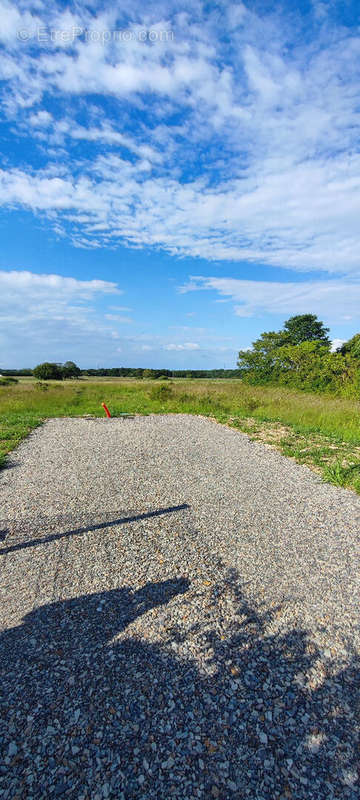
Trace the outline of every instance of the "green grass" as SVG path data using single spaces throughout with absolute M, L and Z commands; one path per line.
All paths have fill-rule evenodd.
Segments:
M 53 417 L 73 417 L 85 415 L 105 416 L 100 403 L 106 402 L 113 416 L 122 414 L 179 413 L 200 414 L 245 431 L 253 438 L 270 443 L 285 454 L 321 473 L 325 479 L 335 484 L 352 488 L 360 493 L 360 401 L 305 393 L 280 387 L 251 387 L 236 380 L 206 380 L 142 381 L 131 379 L 85 379 L 80 381 L 39 383 L 32 380 L 20 380 L 18 384 L 0 385 L 0 462 L 30 431 L 44 420 Z

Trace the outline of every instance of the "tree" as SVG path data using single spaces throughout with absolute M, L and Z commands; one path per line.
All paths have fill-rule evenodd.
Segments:
M 318 320 L 317 316 L 312 314 L 304 314 L 290 317 L 284 324 L 284 336 L 286 344 L 297 345 L 307 341 L 319 341 L 330 348 L 331 342 L 328 336 L 329 328 L 325 327 L 322 321 Z
M 309 390 L 316 390 L 325 389 L 334 379 L 336 372 L 333 368 L 333 354 L 329 354 L 329 348 L 320 341 L 304 341 L 297 345 L 285 345 L 277 350 L 274 357 L 275 361 L 273 373 L 279 383 Z
M 284 368 L 284 352 L 278 352 L 287 346 L 298 346 L 304 343 L 314 342 L 329 350 L 331 343 L 328 335 L 329 329 L 313 314 L 294 315 L 284 323 L 283 330 L 277 332 L 273 331 L 262 333 L 258 339 L 252 343 L 252 349 L 240 351 L 237 364 L 243 376 L 260 383 L 270 380 L 276 380 Z M 305 351 L 301 354 L 305 356 Z
M 354 335 L 351 339 L 346 342 L 344 342 L 342 346 L 337 351 L 344 355 L 349 354 L 354 358 L 360 359 L 360 333 Z
M 62 380 L 63 376 L 61 367 L 58 364 L 50 362 L 44 362 L 36 366 L 33 371 L 33 375 L 39 380 Z
M 80 376 L 81 372 L 80 368 L 72 361 L 66 361 L 63 365 L 61 369 L 62 371 L 63 378 L 67 379 L 68 378 L 76 378 Z
M 275 354 L 277 350 L 286 344 L 286 340 L 283 332 L 271 332 L 262 333 L 260 337 L 252 343 L 252 349 L 244 350 L 239 352 L 237 364 L 241 372 L 241 376 L 250 375 L 255 382 L 262 382 L 268 380 L 273 377 L 273 371 L 276 363 Z

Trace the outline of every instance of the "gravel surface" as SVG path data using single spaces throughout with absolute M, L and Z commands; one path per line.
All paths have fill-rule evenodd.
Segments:
M 0 798 L 6 800 L 64 798 L 95 800 L 248 798 L 252 800 L 359 798 L 359 630 L 358 626 L 360 497 L 323 483 L 316 475 L 242 434 L 200 417 L 173 415 L 116 420 L 60 419 L 46 422 L 14 452 L 0 478 L 1 515 L 0 534 L 1 619 Z

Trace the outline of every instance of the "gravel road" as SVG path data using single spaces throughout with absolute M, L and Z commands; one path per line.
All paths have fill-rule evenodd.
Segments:
M 0 476 L 1 683 L 0 690 L 0 800 L 70 798 L 88 800 L 145 798 L 149 800 L 228 800 L 359 798 L 359 580 L 360 496 L 323 483 L 316 475 L 244 435 L 203 418 L 171 415 L 113 419 L 56 419 L 37 429 L 12 455 Z

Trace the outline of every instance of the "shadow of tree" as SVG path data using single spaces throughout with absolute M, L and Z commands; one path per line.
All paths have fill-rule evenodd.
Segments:
M 354 657 L 351 664 L 332 675 L 323 673 L 322 684 L 311 687 L 311 676 L 319 656 L 304 630 L 293 628 L 284 633 L 271 628 L 278 609 L 261 612 L 245 601 L 238 576 L 231 570 L 222 583 L 214 587 L 208 611 L 208 623 L 194 619 L 190 629 L 184 630 L 178 617 L 163 643 L 126 633 L 128 626 L 149 611 L 165 605 L 178 595 L 186 595 L 190 583 L 183 578 L 148 584 L 138 591 L 122 588 L 50 604 L 30 612 L 20 626 L 2 633 L 0 644 L 3 761 L 0 771 L 2 799 L 56 797 L 127 800 L 131 798 L 246 798 L 268 800 L 275 798 L 354 798 L 359 796 L 356 754 L 356 700 L 360 666 Z M 218 631 L 212 606 L 219 594 L 228 595 L 236 609 L 225 636 Z M 200 665 L 193 644 L 195 633 L 208 659 Z

